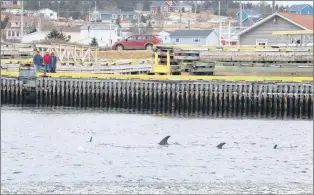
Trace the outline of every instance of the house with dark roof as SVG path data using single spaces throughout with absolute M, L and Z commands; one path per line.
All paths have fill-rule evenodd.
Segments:
M 281 13 L 274 13 L 265 18 L 261 20 L 249 27 L 241 31 L 237 34 L 239 45 L 276 45 L 280 43 L 276 36 L 273 35 L 272 32 L 277 31 L 292 31 L 309 30 L 313 30 L 313 16 L 296 14 L 292 14 L 285 12 Z
M 16 1 L 8 0 L 1 0 L 1 7 L 2 11 L 4 9 L 20 9 L 21 7 L 21 2 L 20 0 Z
M 260 20 L 261 20 L 262 15 L 258 10 L 250 9 L 242 9 L 242 25 L 245 26 L 250 26 Z M 240 10 L 236 15 L 236 18 L 239 24 L 240 21 Z
M 289 7 L 286 11 L 289 13 L 294 14 L 309 15 L 313 15 L 313 7 L 309 4 L 295 4 L 297 5 L 293 5 Z
M 121 22 L 131 22 L 133 20 L 138 20 L 138 19 L 140 16 L 141 15 L 133 11 L 97 11 L 97 12 L 93 14 L 100 20 L 105 21 L 117 21 L 115 20 L 120 19 Z
M 156 13 L 160 11 L 161 13 L 178 12 L 191 12 L 192 10 L 192 6 L 188 5 L 187 4 L 175 1 L 153 1 L 151 5 L 150 6 L 150 10 L 152 13 Z
M 8 24 L 4 30 L 5 32 L 5 37 L 6 41 L 11 41 L 15 42 L 20 40 L 21 38 L 21 16 L 19 16 L 13 15 L 9 20 Z M 23 35 L 29 34 L 30 33 L 36 30 L 38 30 L 38 28 L 42 22 L 41 18 L 37 16 L 24 16 L 23 19 Z
M 170 34 L 170 42 L 173 44 L 177 44 L 194 45 L 198 46 L 199 45 L 219 45 L 219 37 L 215 30 L 176 30 Z

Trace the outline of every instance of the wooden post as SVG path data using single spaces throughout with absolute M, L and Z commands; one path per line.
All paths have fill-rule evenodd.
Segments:
M 171 65 L 170 57 L 170 53 L 171 52 L 167 51 L 167 67 L 168 71 L 167 74 L 170 75 L 171 73 L 171 68 L 170 63 Z

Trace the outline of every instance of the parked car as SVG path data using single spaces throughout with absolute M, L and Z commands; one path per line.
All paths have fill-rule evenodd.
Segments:
M 155 35 L 133 35 L 123 40 L 115 42 L 113 46 L 112 47 L 113 50 L 127 50 L 136 49 L 141 50 L 145 49 L 147 50 L 151 50 L 153 49 L 153 45 L 162 43 L 162 40 Z

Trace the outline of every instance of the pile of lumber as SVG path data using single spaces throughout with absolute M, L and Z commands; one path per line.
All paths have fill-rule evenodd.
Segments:
M 98 51 L 98 58 L 105 59 L 117 59 L 115 60 L 122 59 L 147 59 L 152 58 L 152 51 L 148 50 L 124 50 L 120 51 L 116 50 L 110 50 L 106 51 Z

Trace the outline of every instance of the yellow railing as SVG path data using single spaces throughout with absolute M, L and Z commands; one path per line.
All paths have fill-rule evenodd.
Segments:
M 48 73 L 45 75 L 53 78 L 82 78 L 82 79 L 86 78 L 109 79 L 127 79 L 150 80 L 167 80 L 190 81 L 195 81 L 199 80 L 208 81 L 251 81 L 255 82 L 262 81 L 287 82 L 313 82 L 313 77 L 274 77 L 252 76 L 203 76 L 181 75 L 135 75 L 103 74 L 81 73 Z M 19 74 L 19 72 L 1 72 L 1 75 L 4 76 L 17 77 Z M 37 77 L 45 76 L 43 73 L 37 73 Z
M 208 46 L 200 45 L 202 46 L 186 45 L 177 45 L 167 44 L 163 44 L 161 45 L 155 45 L 154 48 L 155 49 L 158 47 L 168 47 L 180 49 L 191 50 L 199 50 L 214 51 L 218 50 L 227 51 L 232 51 L 247 52 L 266 51 L 278 51 L 282 52 L 291 51 L 296 51 L 300 49 L 300 48 L 291 47 L 287 48 L 285 47 L 277 48 L 273 48 L 270 46 L 265 46 L 245 45 L 234 45 L 228 46 L 230 45 L 220 46 Z M 310 52 L 313 52 L 313 48 L 308 48 Z
M 152 72 L 155 73 L 162 73 L 168 75 L 170 75 L 171 71 L 170 60 L 170 54 L 171 53 L 167 52 L 166 60 L 167 60 L 166 64 L 159 64 L 158 54 L 159 53 L 155 52 L 155 56 L 154 60 L 155 60 L 152 68 Z
M 309 34 L 313 34 L 313 30 L 303 30 L 299 31 L 274 31 L 273 30 L 272 35 L 302 35 Z

